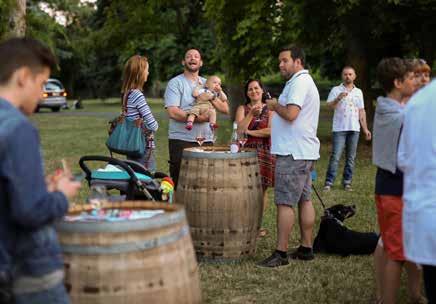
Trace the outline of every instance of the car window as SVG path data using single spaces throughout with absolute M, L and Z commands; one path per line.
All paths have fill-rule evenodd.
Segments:
M 48 81 L 45 85 L 45 90 L 48 91 L 56 91 L 63 90 L 63 86 L 59 83 L 58 82 Z

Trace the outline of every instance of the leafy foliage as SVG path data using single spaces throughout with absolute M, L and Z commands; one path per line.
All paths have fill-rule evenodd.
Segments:
M 89 72 L 99 78 L 99 87 L 119 87 L 122 66 L 129 57 L 135 54 L 146 54 L 150 62 L 150 82 L 160 83 L 159 81 L 168 79 L 181 71 L 181 62 L 185 50 L 189 47 L 196 47 L 204 52 L 204 61 L 208 63 L 210 50 L 214 48 L 213 36 L 209 24 L 203 15 L 203 1 L 160 1 L 156 0 L 150 1 L 135 0 L 131 1 L 97 1 L 97 11 L 92 19 L 91 28 L 95 31 L 93 34 L 94 62 L 91 66 L 99 69 Z M 214 69 L 208 64 L 205 73 Z M 111 95 L 104 92 L 100 93 L 104 95 Z
M 8 32 L 9 28 L 9 17 L 12 10 L 15 4 L 13 0 L 0 0 L 0 39 L 4 37 L 5 37 Z
M 367 90 L 373 85 L 374 69 L 380 58 L 387 56 L 419 56 L 432 63 L 436 57 L 436 40 L 430 38 L 431 32 L 436 26 L 436 0 L 304 0 L 243 0 L 239 1 L 219 0 L 97 0 L 96 4 L 75 0 L 28 0 L 27 5 L 27 35 L 43 40 L 53 49 L 59 59 L 59 69 L 56 73 L 74 95 L 104 97 L 118 95 L 123 64 L 133 54 L 145 54 L 149 57 L 151 74 L 148 85 L 154 94 L 161 92 L 164 82 L 182 70 L 180 63 L 186 49 L 193 46 L 202 50 L 205 65 L 201 71 L 205 74 L 217 73 L 226 77 L 226 82 L 238 86 L 249 77 L 262 77 L 278 80 L 276 62 L 278 48 L 294 41 L 306 49 L 308 66 L 322 77 L 337 79 L 344 63 L 356 66 L 360 86 Z M 4 37 L 8 29 L 8 17 L 15 0 L 0 0 L 0 37 Z M 64 18 L 65 24 L 61 25 L 51 16 L 40 8 L 42 3 L 50 9 L 50 15 L 56 14 Z
M 258 0 L 250 1 L 246 0 L 242 1 L 206 0 L 206 14 L 210 20 L 213 20 L 218 43 L 217 47 L 214 52 L 214 56 L 220 60 L 223 68 L 228 77 L 235 82 L 239 82 L 245 80 L 250 77 L 259 77 L 263 75 L 271 73 L 273 59 L 275 55 L 274 47 L 278 38 L 277 27 L 280 22 L 280 14 L 281 10 L 278 2 Z

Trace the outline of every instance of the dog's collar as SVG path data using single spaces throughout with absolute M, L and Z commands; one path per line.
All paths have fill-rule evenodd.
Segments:
M 326 210 L 324 215 L 322 216 L 322 220 L 326 219 L 330 219 L 333 220 L 339 224 L 339 225 L 344 226 L 344 223 L 332 215 L 331 213 Z

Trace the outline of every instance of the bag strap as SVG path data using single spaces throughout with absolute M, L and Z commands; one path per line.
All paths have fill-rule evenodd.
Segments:
M 127 104 L 128 96 L 130 92 L 124 92 L 123 94 L 122 92 L 121 101 L 121 109 L 122 115 L 126 116 L 127 114 Z

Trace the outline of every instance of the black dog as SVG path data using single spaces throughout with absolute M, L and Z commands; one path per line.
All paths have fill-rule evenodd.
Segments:
M 355 214 L 355 205 L 349 206 L 338 204 L 326 209 L 324 215 L 321 219 L 320 227 L 317 235 L 315 239 L 313 248 L 315 252 L 320 252 L 336 254 L 343 256 L 363 254 L 372 254 L 376 247 L 379 236 L 374 232 L 366 233 L 353 231 L 345 227 L 343 223 L 344 220 L 351 217 Z

